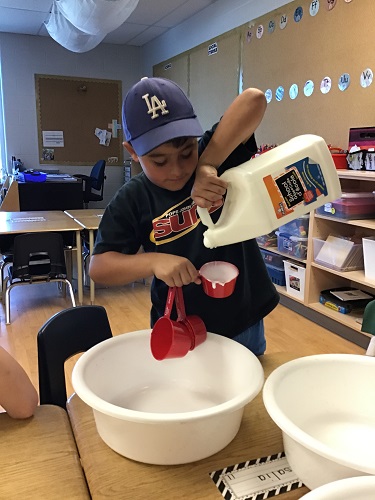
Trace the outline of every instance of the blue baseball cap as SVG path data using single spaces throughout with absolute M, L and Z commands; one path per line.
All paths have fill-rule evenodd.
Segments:
M 180 87 L 171 80 L 160 78 L 150 78 L 144 77 L 130 89 L 125 98 L 122 111 L 124 132 L 126 140 L 131 143 L 138 156 L 142 156 L 164 143 L 179 137 L 198 137 L 202 135 L 203 131 L 189 99 Z

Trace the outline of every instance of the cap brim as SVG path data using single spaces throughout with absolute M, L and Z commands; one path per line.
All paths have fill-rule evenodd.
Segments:
M 203 134 L 203 130 L 197 118 L 190 118 L 173 121 L 151 130 L 139 137 L 131 141 L 132 146 L 136 152 L 138 156 L 143 156 L 164 143 L 179 137 L 199 137 Z

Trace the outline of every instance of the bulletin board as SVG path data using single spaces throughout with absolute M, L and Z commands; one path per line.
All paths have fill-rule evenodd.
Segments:
M 40 164 L 77 165 L 88 165 L 93 166 L 95 162 L 104 158 L 108 163 L 122 165 L 123 148 L 122 143 L 123 131 L 118 129 L 117 138 L 111 136 L 108 146 L 100 144 L 100 139 L 95 134 L 95 129 L 104 130 L 112 133 L 112 120 L 116 120 L 121 125 L 122 85 L 121 81 L 111 80 L 44 75 L 35 75 L 39 152 Z M 45 136 L 43 141 L 43 131 L 56 133 L 49 136 L 47 142 Z
M 344 149 L 348 147 L 349 131 L 351 127 L 375 126 L 375 84 L 372 80 L 372 74 L 375 70 L 375 0 L 302 0 L 292 2 L 243 26 L 243 87 L 256 87 L 273 94 L 264 118 L 256 133 L 258 143 L 281 143 L 299 134 L 310 133 L 321 135 L 328 143 Z M 311 95 L 304 95 L 305 83 L 310 82 L 306 87 L 307 94 L 313 88 Z M 326 93 L 330 78 L 332 87 Z M 297 86 L 298 94 L 295 98 Z

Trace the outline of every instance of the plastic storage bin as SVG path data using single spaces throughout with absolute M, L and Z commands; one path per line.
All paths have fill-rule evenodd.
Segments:
M 275 267 L 282 268 L 284 267 L 283 260 L 284 262 L 284 257 L 270 251 L 262 249 L 260 249 L 260 251 L 266 264 L 266 265 L 270 265 Z
M 305 299 L 304 298 L 305 284 L 305 273 L 306 269 L 302 266 L 288 260 L 284 260 L 284 265 L 286 285 L 287 292 L 291 295 L 301 300 Z
M 364 270 L 366 278 L 373 280 L 375 280 L 375 236 L 373 237 L 369 237 L 363 238 L 363 244 L 364 266 Z
M 347 239 L 333 236 L 329 236 L 326 241 L 317 238 L 313 238 L 314 261 L 317 263 L 329 268 L 340 271 L 350 271 L 364 268 L 363 255 L 363 248 L 362 243 L 354 243 Z
M 277 236 L 274 230 L 271 233 L 257 237 L 256 240 L 258 244 L 259 245 L 263 247 L 276 247 L 277 245 Z
M 327 203 L 317 209 L 317 214 L 325 215 L 336 218 L 347 219 L 360 219 L 375 218 L 375 197 L 373 192 L 347 192 L 342 194 L 342 197 L 330 203 Z
M 292 221 L 286 224 L 279 227 L 279 233 L 285 233 L 289 234 L 293 236 L 301 237 L 303 238 L 308 236 L 309 220 L 309 214 L 299 217 Z
M 307 245 L 308 237 L 302 237 L 294 236 L 290 234 L 277 231 L 278 249 L 281 252 L 285 255 L 288 255 L 300 259 L 305 259 L 307 255 Z
M 277 285 L 284 286 L 286 285 L 285 274 L 284 267 L 281 267 L 281 268 L 267 264 L 266 265 L 267 270 L 272 282 Z
M 23 173 L 24 181 L 27 182 L 45 182 L 47 178 L 47 174 L 42 172 L 36 171 L 32 171 L 34 172 L 25 172 Z

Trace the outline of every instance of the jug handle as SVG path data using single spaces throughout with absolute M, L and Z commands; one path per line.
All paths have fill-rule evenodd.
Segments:
M 209 228 L 213 229 L 215 225 L 213 222 L 209 213 L 208 209 L 197 206 L 197 212 L 200 218 L 202 223 Z

